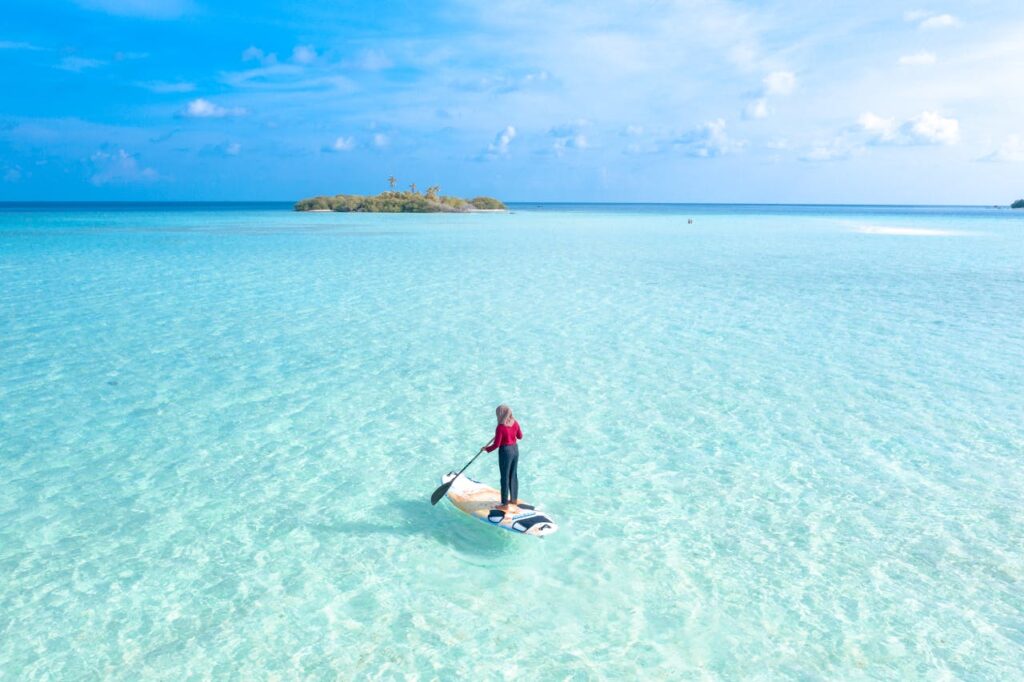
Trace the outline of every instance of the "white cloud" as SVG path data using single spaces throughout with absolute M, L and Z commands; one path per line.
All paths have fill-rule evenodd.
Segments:
M 241 116 L 248 112 L 243 108 L 226 108 L 203 98 L 198 98 L 189 102 L 181 115 L 185 117 L 194 118 L 222 118 L 232 116 Z
M 1014 134 L 1009 136 L 1003 146 L 989 154 L 978 159 L 982 161 L 1005 162 L 1024 162 L 1024 139 L 1019 135 Z
M 182 93 L 195 91 L 195 83 L 184 82 L 148 81 L 136 83 L 136 85 L 155 93 Z
M 160 176 L 154 169 L 140 166 L 136 157 L 120 148 L 115 151 L 99 150 L 89 157 L 89 163 L 92 169 L 90 181 L 93 185 L 100 186 L 111 184 L 127 184 L 156 181 Z
M 23 176 L 20 166 L 16 166 L 10 167 L 5 170 L 3 177 L 4 182 L 13 183 L 19 182 Z
M 866 112 L 859 117 L 857 122 L 860 128 L 879 141 L 886 142 L 895 141 L 898 128 L 897 121 L 893 118 L 885 118 L 870 112 Z
M 387 69 L 393 66 L 393 62 L 383 52 L 376 50 L 364 50 L 351 65 L 359 69 L 369 71 L 378 71 Z
M 961 22 L 954 16 L 950 14 L 939 14 L 930 16 L 922 20 L 918 26 L 922 29 L 935 29 L 955 27 L 959 26 Z
M 517 134 L 516 127 L 509 125 L 496 134 L 493 141 L 488 145 L 487 149 L 482 152 L 477 156 L 477 160 L 491 160 L 508 154 L 512 142 L 515 138 Z
M 796 85 L 796 75 L 789 71 L 775 71 L 766 76 L 763 81 L 766 95 L 788 95 L 792 93 Z
M 553 127 L 548 134 L 556 138 L 552 144 L 552 148 L 555 154 L 560 157 L 568 150 L 581 150 L 590 148 L 590 142 L 584 130 L 591 124 L 585 119 L 577 119 L 576 121 Z
M 625 153 L 633 155 L 646 154 L 653 154 L 662 151 L 662 146 L 658 140 L 654 139 L 649 130 L 644 126 L 634 124 L 626 125 L 623 135 L 629 140 L 623 150 Z
M 0 40 L 0 50 L 16 50 L 39 51 L 44 49 L 28 43 L 24 42 Z
M 508 153 L 509 147 L 512 141 L 516 136 L 516 130 L 513 126 L 509 125 L 502 131 L 497 134 L 494 141 L 489 147 L 490 151 L 503 155 Z
M 356 141 L 354 137 L 338 136 L 332 144 L 324 147 L 322 151 L 333 152 L 345 152 L 353 150 L 356 146 Z
M 903 131 L 916 141 L 928 144 L 939 144 L 948 145 L 955 144 L 959 139 L 959 121 L 953 118 L 946 118 L 935 112 L 923 112 L 903 125 Z
M 673 146 L 683 151 L 688 155 L 701 158 L 710 158 L 736 152 L 742 149 L 746 143 L 741 140 L 736 140 L 728 136 L 726 132 L 726 122 L 720 118 L 708 122 L 691 131 L 687 132 L 674 141 Z
M 799 157 L 801 161 L 818 162 L 826 162 L 846 159 L 863 152 L 863 145 L 851 135 L 850 131 L 843 131 L 831 140 L 817 143 Z
M 898 60 L 898 65 L 913 66 L 930 65 L 936 63 L 936 54 L 926 51 L 922 51 L 914 54 L 902 55 Z
M 317 53 L 313 46 L 309 45 L 298 45 L 293 50 L 291 58 L 293 62 L 304 65 L 313 63 L 317 58 Z
M 959 141 L 959 123 L 957 119 L 944 117 L 936 112 L 926 111 L 900 124 L 893 118 L 885 118 L 869 112 L 861 115 L 858 119 L 858 127 L 869 135 L 869 142 L 873 144 L 893 144 L 897 145 L 926 144 L 952 145 Z
M 243 51 L 241 57 L 243 62 L 256 61 L 265 66 L 271 65 L 277 63 L 277 57 L 276 53 L 266 53 L 261 49 L 254 46 L 250 46 Z
M 96 68 L 105 64 L 106 62 L 99 60 L 74 56 L 69 56 L 63 58 L 56 68 L 77 73 L 89 68 Z
M 796 76 L 792 71 L 778 70 L 770 73 L 763 78 L 761 92 L 745 105 L 742 114 L 744 119 L 763 119 L 768 117 L 771 112 L 769 104 L 769 97 L 790 95 L 796 88 Z
M 380 148 L 384 148 L 390 144 L 390 140 L 388 136 L 382 133 L 376 133 L 372 138 L 374 146 Z
M 205 146 L 199 150 L 199 154 L 204 156 L 227 157 L 233 157 L 241 154 L 243 148 L 240 142 L 225 142 L 217 145 L 209 145 Z
M 944 117 L 936 112 L 926 111 L 901 123 L 896 117 L 884 117 L 868 111 L 858 117 L 856 125 L 841 132 L 831 141 L 817 143 L 799 158 L 805 161 L 829 161 L 843 159 L 864 152 L 867 146 L 952 145 L 959 141 L 959 123 L 957 119 Z
M 766 98 L 762 97 L 748 103 L 744 110 L 744 117 L 750 119 L 761 119 L 766 118 L 769 114 L 768 102 Z
M 589 148 L 589 142 L 586 136 L 582 132 L 570 137 L 562 138 L 555 140 L 552 147 L 557 156 L 561 156 L 569 149 L 576 149 L 580 150 Z
M 192 4 L 190 0 L 75 0 L 77 4 L 84 8 L 101 11 L 111 14 L 127 16 L 135 16 L 159 19 L 168 19 L 178 17 L 192 9 Z

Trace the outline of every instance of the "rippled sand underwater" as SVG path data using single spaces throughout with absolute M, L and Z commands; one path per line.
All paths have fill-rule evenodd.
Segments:
M 1016 679 L 1024 662 L 1024 213 L 976 209 L 522 205 L 507 215 L 304 215 L 272 207 L 0 208 L 0 674 L 9 679 L 845 679 Z M 493 407 L 502 400 L 513 405 L 525 431 L 520 464 L 521 493 L 550 511 L 562 530 L 544 541 L 498 532 L 428 498 L 443 473 L 461 466 L 493 433 Z M 496 484 L 494 454 L 468 474 Z

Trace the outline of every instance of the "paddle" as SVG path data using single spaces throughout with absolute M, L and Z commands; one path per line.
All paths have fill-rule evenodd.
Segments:
M 485 447 L 481 447 L 477 454 L 449 481 L 443 484 L 434 491 L 431 497 L 431 504 L 434 505 L 445 495 L 453 483 L 485 450 Z

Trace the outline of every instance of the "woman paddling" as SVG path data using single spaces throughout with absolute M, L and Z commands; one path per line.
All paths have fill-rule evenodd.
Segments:
M 481 452 L 485 450 L 489 453 L 498 448 L 501 486 L 501 504 L 495 508 L 504 512 L 516 512 L 521 502 L 518 498 L 518 481 L 517 476 L 518 450 L 517 441 L 523 438 L 522 430 L 515 418 L 509 405 L 501 404 L 496 409 L 497 424 L 494 438 L 490 444 L 481 448 Z

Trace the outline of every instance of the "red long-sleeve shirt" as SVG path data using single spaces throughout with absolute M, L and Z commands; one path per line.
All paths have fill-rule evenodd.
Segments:
M 491 452 L 501 446 L 516 444 L 517 440 L 523 438 L 523 434 L 520 426 L 516 420 L 510 425 L 498 424 L 496 428 L 494 440 L 492 444 L 486 447 L 486 452 Z

